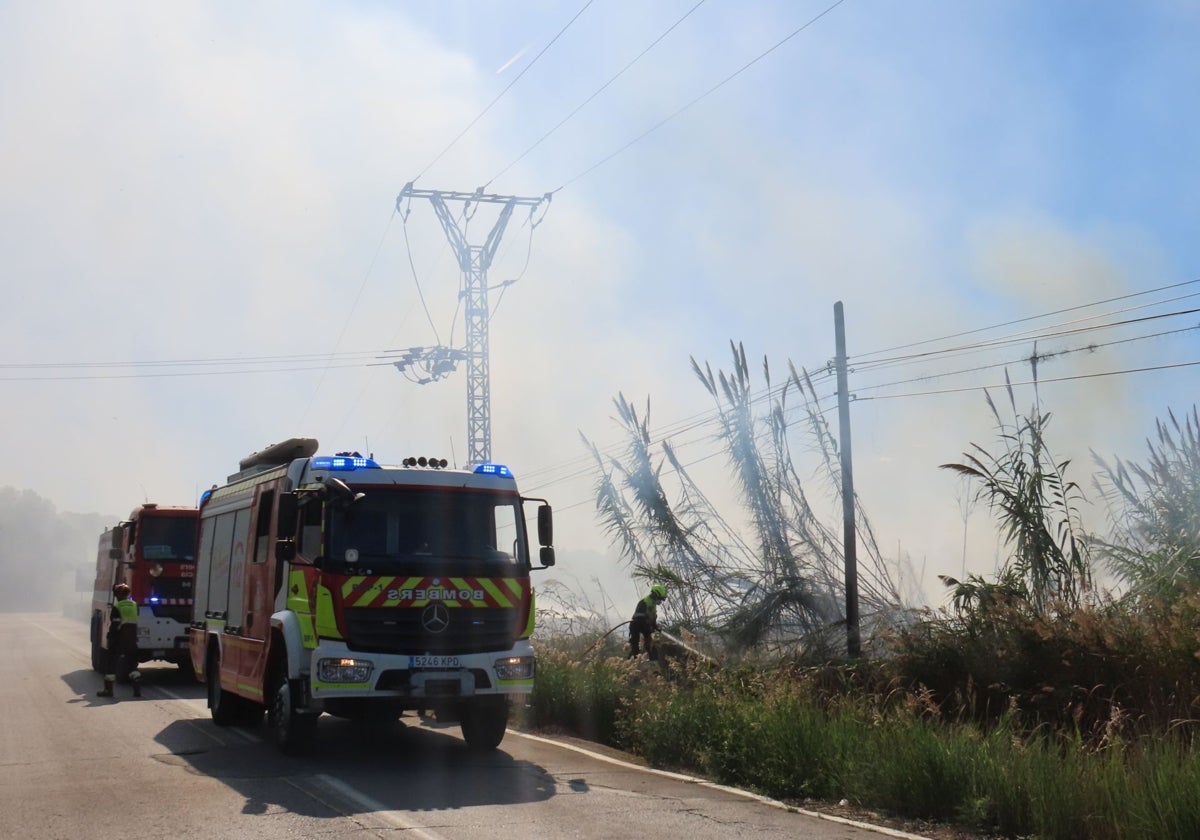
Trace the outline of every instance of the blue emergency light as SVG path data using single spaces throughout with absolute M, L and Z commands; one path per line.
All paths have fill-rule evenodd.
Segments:
M 359 456 L 323 456 L 312 459 L 312 469 L 335 471 L 352 471 L 360 469 L 381 469 L 380 465 L 372 459 Z
M 501 477 L 510 478 L 514 477 L 512 472 L 508 466 L 502 464 L 488 463 L 484 463 L 478 465 L 474 470 L 475 474 L 494 475 Z

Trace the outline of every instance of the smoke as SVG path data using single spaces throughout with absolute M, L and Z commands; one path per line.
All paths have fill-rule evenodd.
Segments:
M 53 503 L 33 491 L 2 487 L 0 491 L 0 574 L 6 584 L 0 588 L 0 611 L 23 612 L 62 611 L 75 614 L 79 603 L 90 602 L 91 581 L 94 571 L 98 539 L 103 530 L 117 521 L 116 516 L 59 512 Z M 85 580 L 87 593 L 79 592 Z

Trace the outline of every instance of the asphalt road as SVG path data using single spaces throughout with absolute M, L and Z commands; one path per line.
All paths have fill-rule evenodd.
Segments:
M 410 838 L 428 840 L 572 838 L 636 838 L 710 840 L 748 837 L 863 840 L 910 835 L 819 818 L 731 790 L 641 768 L 615 754 L 510 731 L 498 751 L 480 755 L 467 750 L 456 727 L 440 728 L 411 716 L 389 725 L 358 725 L 326 717 L 321 719 L 316 753 L 303 759 L 283 756 L 256 730 L 215 727 L 208 716 L 202 688 L 170 665 L 147 666 L 143 699 L 135 700 L 119 685 L 117 701 L 94 697 L 102 682 L 90 668 L 86 624 L 54 614 L 0 614 L 0 838 L 263 838 Z

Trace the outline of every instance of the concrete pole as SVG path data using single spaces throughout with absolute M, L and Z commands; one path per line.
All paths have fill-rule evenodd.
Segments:
M 834 304 L 836 355 L 835 359 L 837 382 L 839 417 L 839 443 L 841 470 L 845 573 L 845 589 L 847 636 L 847 652 L 850 657 L 859 657 L 861 653 L 856 546 L 855 505 L 852 465 L 846 344 L 843 307 L 842 302 L 838 301 Z

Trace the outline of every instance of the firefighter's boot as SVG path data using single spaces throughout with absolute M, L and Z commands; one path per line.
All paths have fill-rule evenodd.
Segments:
M 113 698 L 114 694 L 113 689 L 115 682 L 115 676 L 110 675 L 106 675 L 104 679 L 104 688 L 95 695 L 99 697 Z
M 141 690 L 141 675 L 139 671 L 135 670 L 130 673 L 130 679 L 133 697 L 138 698 L 142 697 Z

